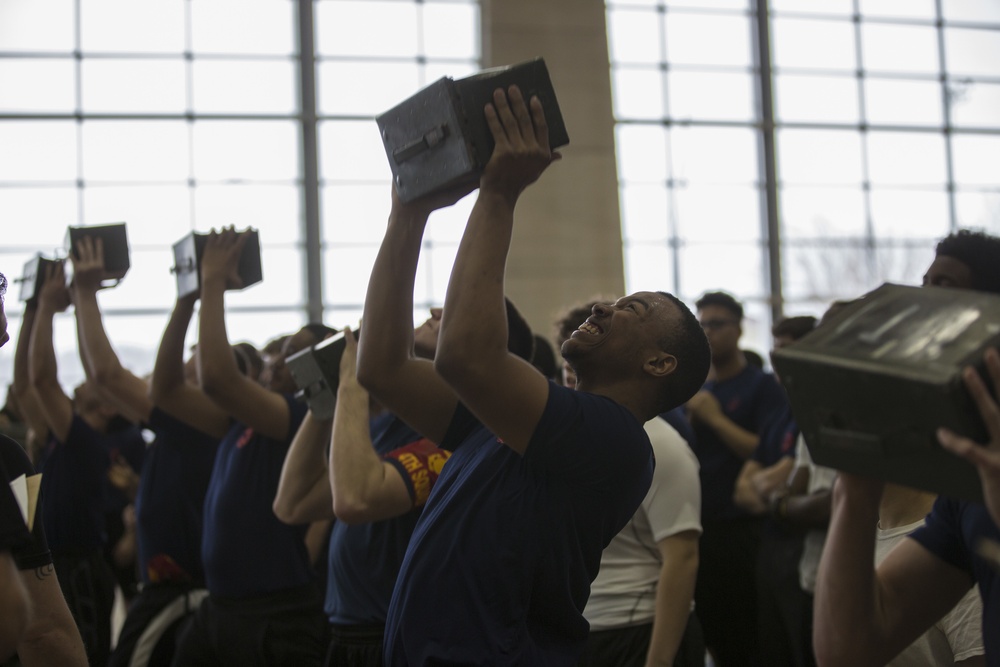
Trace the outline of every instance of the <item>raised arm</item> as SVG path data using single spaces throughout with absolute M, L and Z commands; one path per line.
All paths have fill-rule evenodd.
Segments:
M 73 418 L 73 407 L 71 399 L 66 395 L 58 381 L 56 359 L 53 344 L 53 320 L 55 313 L 65 311 L 69 304 L 69 292 L 66 286 L 64 268 L 60 262 L 49 267 L 40 292 L 38 309 L 31 337 L 29 355 L 29 377 L 36 396 L 41 413 L 49 430 L 60 442 L 64 442 L 69 433 Z
M 815 603 L 814 646 L 819 664 L 852 666 L 883 665 L 911 643 L 957 603 L 973 584 L 967 574 L 936 557 L 914 540 L 903 540 L 875 570 L 874 562 L 876 526 L 883 483 L 841 472 L 834 487 L 832 516 L 818 574 Z
M 329 441 L 332 425 L 331 420 L 316 419 L 310 410 L 295 435 L 284 460 L 277 492 L 273 504 L 273 511 L 280 521 L 293 525 L 334 518 L 332 492 L 327 474 L 326 445 Z
M 401 515 L 409 511 L 413 506 L 406 484 L 395 467 L 381 459 L 373 448 L 369 426 L 369 394 L 357 381 L 356 372 L 357 345 L 348 328 L 345 336 L 346 346 L 341 361 L 340 374 L 330 453 L 329 478 L 328 489 L 332 489 L 334 510 L 338 519 L 350 524 L 377 521 Z
M 202 260 L 202 285 L 197 354 L 199 374 L 203 390 L 217 406 L 234 418 L 273 439 L 284 440 L 289 436 L 290 416 L 287 402 L 282 395 L 268 390 L 241 374 L 231 348 L 225 321 L 224 293 L 227 287 L 239 286 L 238 261 L 247 238 L 244 233 L 236 233 L 231 226 L 217 233 L 213 231 L 207 240 Z
M 165 329 L 158 349 L 148 396 L 153 404 L 176 419 L 180 420 L 206 434 L 221 438 L 228 429 L 231 420 L 227 413 L 206 398 L 200 387 L 186 380 L 184 370 L 185 337 L 191 320 L 197 295 L 193 294 L 177 299 Z
M 121 413 L 134 422 L 147 421 L 153 407 L 147 395 L 146 382 L 123 367 L 106 333 L 97 298 L 104 270 L 103 240 L 85 236 L 79 240 L 74 249 L 73 260 L 74 269 L 73 294 L 81 359 L 87 376 Z
M 512 86 L 507 92 L 498 89 L 494 94 L 494 104 L 486 105 L 485 114 L 496 146 L 481 178 L 479 195 L 465 230 L 448 285 L 435 368 L 477 418 L 514 450 L 524 453 L 544 409 L 548 395 L 548 380 L 528 363 L 508 352 L 507 341 L 508 333 L 504 295 L 505 266 L 511 240 L 515 204 L 524 188 L 536 180 L 553 160 L 542 105 L 536 97 L 530 101 L 530 110 L 517 87 Z
M 457 405 L 456 395 L 435 373 L 431 361 L 415 356 L 413 338 L 413 292 L 416 269 L 424 230 L 431 212 L 453 204 L 472 189 L 470 185 L 408 203 L 401 202 L 393 189 L 391 210 L 385 235 L 376 258 L 369 281 L 360 335 L 357 372 L 359 381 L 382 404 L 420 433 L 438 443 L 443 438 Z
M 32 299 L 25 303 L 19 332 L 15 348 L 12 389 L 17 399 L 19 407 L 28 427 L 35 435 L 35 440 L 44 442 L 48 434 L 48 426 L 40 407 L 29 377 L 29 357 L 30 341 L 37 312 L 37 300 Z M 26 446 L 30 443 L 22 443 Z

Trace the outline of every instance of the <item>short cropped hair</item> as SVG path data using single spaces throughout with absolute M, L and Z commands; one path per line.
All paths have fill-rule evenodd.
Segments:
M 508 351 L 525 360 L 530 362 L 532 358 L 534 349 L 534 335 L 528 323 L 510 300 L 505 297 L 505 301 L 508 331 Z
M 937 256 L 944 256 L 954 258 L 969 267 L 973 282 L 972 289 L 1000 294 L 1000 238 L 978 230 L 962 229 L 943 238 L 937 245 L 935 251 Z
M 731 295 L 725 292 L 717 291 L 705 293 L 696 303 L 696 309 L 700 311 L 706 307 L 711 306 L 718 306 L 729 310 L 741 323 L 744 316 L 744 310 L 742 304 Z
M 772 336 L 776 337 L 785 336 L 797 341 L 813 330 L 817 325 L 817 318 L 813 316 L 804 315 L 806 316 L 794 316 L 782 318 L 772 326 Z
M 708 340 L 700 323 L 694 314 L 680 299 L 666 292 L 657 292 L 677 306 L 680 316 L 677 323 L 659 342 L 661 349 L 675 356 L 678 362 L 677 368 L 666 383 L 667 390 L 662 398 L 663 402 L 658 412 L 666 412 L 688 401 L 703 385 L 708 374 L 711 362 L 711 353 Z

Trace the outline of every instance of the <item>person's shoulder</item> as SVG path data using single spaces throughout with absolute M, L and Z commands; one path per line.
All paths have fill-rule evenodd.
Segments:
M 673 426 L 660 417 L 656 417 L 644 423 L 643 427 L 649 439 L 658 471 L 665 469 L 690 472 L 697 476 L 699 465 L 697 457 L 687 442 Z
M 21 445 L 11 438 L 5 435 L 0 434 L 0 459 L 10 476 L 15 477 L 21 474 L 33 474 L 34 470 L 29 457 Z

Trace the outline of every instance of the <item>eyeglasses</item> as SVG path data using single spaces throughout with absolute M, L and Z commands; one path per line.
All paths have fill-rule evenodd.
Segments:
M 713 319 L 700 322 L 701 327 L 705 330 L 712 331 L 718 330 L 724 328 L 725 326 L 738 323 L 738 321 L 734 319 Z

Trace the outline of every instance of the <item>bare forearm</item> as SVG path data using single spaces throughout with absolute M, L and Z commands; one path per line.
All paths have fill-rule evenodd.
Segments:
M 504 301 L 504 279 L 506 260 L 512 236 L 514 203 L 505 197 L 482 189 L 472 212 L 458 251 L 447 293 L 440 335 L 437 368 L 463 372 L 471 370 L 473 366 L 507 354 L 507 325 Z
M 878 502 L 871 503 L 862 497 L 854 497 L 840 489 L 834 496 L 832 517 L 818 573 L 815 608 L 814 643 L 818 659 L 829 664 L 863 664 L 874 649 L 882 643 L 879 632 L 876 628 L 876 592 L 874 568 L 875 529 L 878 519 Z
M 22 578 L 34 601 L 35 614 L 18 647 L 18 653 L 23 667 L 47 667 L 53 665 L 69 667 L 86 667 L 88 661 L 81 637 L 64 599 L 52 565 L 46 565 L 30 571 L 22 571 Z
M 13 389 L 19 398 L 30 391 L 30 380 L 28 371 L 29 365 L 29 345 L 37 310 L 35 304 L 26 304 L 15 349 L 15 354 L 13 370 Z
M 698 566 L 698 556 L 696 547 L 684 554 L 664 561 L 657 589 L 656 612 L 646 663 L 647 667 L 668 667 L 673 664 L 674 658 L 682 640 L 689 619 Z
M 381 397 L 382 383 L 391 383 L 394 371 L 407 363 L 411 356 L 413 344 L 413 291 L 416 271 L 427 215 L 394 210 L 390 216 L 386 233 L 374 264 L 368 287 L 363 318 L 364 324 L 360 332 L 358 356 L 358 376 L 362 384 L 376 395 Z
M 330 420 L 316 420 L 310 411 L 306 416 L 295 436 L 285 458 L 273 507 L 275 514 L 281 521 L 291 524 L 298 524 L 332 517 L 332 504 L 327 478 L 325 447 L 330 438 L 331 424 Z M 317 496 L 325 500 L 321 503 L 314 502 Z
M 32 331 L 30 346 L 29 374 L 31 383 L 37 390 L 41 384 L 57 382 L 57 370 L 56 359 L 53 347 L 53 323 L 54 313 L 51 309 L 41 308 L 36 318 Z
M 166 326 L 157 352 L 151 386 L 151 396 L 154 401 L 185 382 L 183 363 L 185 339 L 194 310 L 194 301 L 187 299 L 182 299 L 177 301 Z
M 227 388 L 236 386 L 236 382 L 240 375 L 239 370 L 231 350 L 225 320 L 225 308 L 224 299 L 225 283 L 223 278 L 203 279 L 201 300 L 202 304 L 199 316 L 199 332 L 197 352 L 199 374 L 203 388 L 211 397 L 226 392 Z
M 329 469 L 329 480 L 333 495 L 333 505 L 338 518 L 353 523 L 385 518 L 385 513 L 380 507 L 400 507 L 408 510 L 409 498 L 404 487 L 391 488 L 386 486 L 386 466 L 374 450 L 368 423 L 368 393 L 353 380 L 343 377 L 338 392 L 337 409 L 334 416 Z
M 708 425 L 734 454 L 745 460 L 749 459 L 759 443 L 759 438 L 756 434 L 744 429 L 723 415 L 711 420 Z
M 734 503 L 739 507 L 748 512 L 755 515 L 760 515 L 766 513 L 767 509 L 767 505 L 764 498 L 759 495 L 751 479 L 745 466 L 744 471 L 737 480 L 733 496 Z

